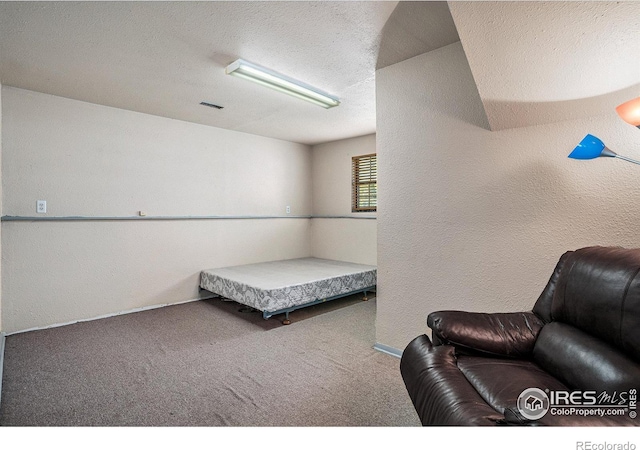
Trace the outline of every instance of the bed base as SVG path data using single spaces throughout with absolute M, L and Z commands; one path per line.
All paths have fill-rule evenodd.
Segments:
M 314 301 L 303 304 L 290 307 L 274 311 L 262 311 L 263 319 L 267 320 L 274 315 L 285 314 L 285 317 L 282 321 L 283 326 L 291 324 L 291 320 L 289 318 L 289 313 L 302 308 L 318 304 L 352 295 L 359 293 L 363 293 L 362 301 L 368 301 L 367 292 L 372 291 L 377 286 L 375 285 L 362 289 L 360 289 L 346 293 L 322 299 L 318 299 Z
M 265 320 L 275 315 L 284 315 L 283 325 L 291 324 L 289 313 L 301 308 L 360 293 L 364 293 L 363 301 L 368 299 L 367 292 L 376 289 L 376 266 L 309 257 L 289 260 L 268 261 L 260 263 L 210 269 L 201 271 L 199 287 L 220 296 L 230 298 L 238 303 L 261 311 Z

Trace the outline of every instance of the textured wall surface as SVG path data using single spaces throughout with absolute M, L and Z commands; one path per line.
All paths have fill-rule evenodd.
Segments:
M 2 162 L 2 86 L 0 83 L 0 217 L 2 214 L 2 171 L 1 169 L 2 165 L 1 160 Z M 1 275 L 2 271 L 2 258 L 0 257 L 0 333 L 4 331 L 2 317 L 2 279 Z M 1 240 L 2 231 L 0 226 L 0 255 L 2 254 L 2 249 Z
M 482 104 L 460 42 L 377 71 L 377 137 L 380 184 L 378 224 L 378 265 L 377 342 L 402 350 L 412 338 L 427 331 L 426 318 L 430 312 L 443 309 L 458 309 L 488 312 L 530 310 L 563 251 L 591 245 L 640 246 L 640 195 L 637 166 L 617 160 L 574 161 L 566 157 L 587 132 L 602 137 L 611 148 L 636 159 L 640 156 L 640 136 L 638 130 L 619 119 L 612 108 L 590 118 L 502 131 L 488 131 Z
M 4 185 L 12 187 L 5 192 L 3 215 L 34 216 L 36 200 L 47 200 L 47 216 L 133 216 L 143 209 L 149 216 L 194 215 L 284 215 L 286 205 L 291 206 L 291 215 L 311 215 L 312 189 L 307 186 L 311 173 L 311 152 L 308 146 L 138 113 L 12 88 L 4 87 L 4 144 L 7 150 L 3 157 Z
M 377 225 L 376 220 L 331 219 L 313 218 L 312 223 L 312 252 L 315 257 L 372 265 L 377 265 Z
M 311 215 L 311 151 L 308 146 L 61 98 L 4 86 L 2 92 L 3 128 L 2 181 L 4 189 L 3 216 L 35 216 L 36 200 L 47 200 L 47 216 L 134 216 L 142 209 L 150 216 L 283 215 L 288 204 L 293 215 Z M 149 306 L 198 298 L 198 274 L 201 269 L 254 262 L 311 256 L 311 219 L 276 219 L 173 221 L 2 222 L 3 323 L 6 333 Z
M 352 157 L 362 155 L 376 153 L 376 137 L 374 133 L 364 136 L 316 145 L 312 147 L 313 210 L 315 215 L 338 215 L 355 217 L 376 216 L 376 213 L 351 213 L 351 169 Z
M 364 136 L 317 145 L 312 148 L 313 211 L 316 216 L 347 216 L 352 218 L 313 218 L 312 223 L 312 247 L 314 256 L 323 258 L 340 260 L 373 265 L 377 264 L 376 247 L 376 231 L 377 225 L 375 219 L 363 219 L 363 217 L 376 217 L 376 213 L 351 213 L 351 165 L 353 156 L 376 153 L 376 136 L 373 134 Z
M 309 219 L 266 219 L 262 220 L 112 222 L 6 222 L 2 224 L 3 256 L 3 317 L 6 333 L 97 317 L 143 307 L 168 304 L 209 296 L 198 292 L 199 274 L 203 269 L 309 256 L 311 251 Z

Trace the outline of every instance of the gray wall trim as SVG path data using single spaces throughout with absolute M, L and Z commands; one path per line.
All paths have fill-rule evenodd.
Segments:
M 272 216 L 46 216 L 42 217 L 36 216 L 1 216 L 1 222 L 54 222 L 77 221 L 162 221 L 175 220 L 179 221 L 192 220 L 241 220 L 280 219 L 371 219 L 375 220 L 377 217 L 364 216 L 366 217 L 342 216 L 323 216 L 301 215 L 276 215 Z
M 312 216 L 299 216 L 288 215 L 284 216 L 51 216 L 47 217 L 27 216 L 2 216 L 1 220 L 4 222 L 22 222 L 26 221 L 30 222 L 51 221 L 57 222 L 64 221 L 148 221 L 159 220 L 163 221 L 170 220 L 224 220 L 265 219 L 310 219 Z
M 359 216 L 329 215 L 314 215 L 310 218 L 317 219 L 346 219 L 367 220 L 375 220 L 378 218 L 375 216 Z
M 403 351 L 383 344 L 377 343 L 376 342 L 373 348 L 378 351 L 385 353 L 398 358 L 401 358 Z
M 1 406 L 2 396 L 2 388 L 3 368 L 4 361 L 5 339 L 5 333 L 1 332 L 0 333 L 0 404 Z

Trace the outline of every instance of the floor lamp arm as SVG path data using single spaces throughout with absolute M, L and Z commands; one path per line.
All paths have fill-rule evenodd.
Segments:
M 640 165 L 640 161 L 639 161 L 629 158 L 620 155 L 616 155 L 617 158 L 622 159 L 629 162 Z

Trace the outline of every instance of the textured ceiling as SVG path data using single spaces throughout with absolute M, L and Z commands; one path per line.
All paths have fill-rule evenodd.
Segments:
M 450 9 L 487 114 L 491 129 L 495 130 L 534 125 L 603 114 L 623 102 L 640 95 L 640 1 L 617 2 L 517 2 L 449 2 Z
M 382 28 L 398 2 L 308 2 L 221 2 L 0 2 L 0 82 L 5 85 L 136 111 L 297 142 L 312 144 L 367 134 L 375 132 L 375 70 Z M 328 110 L 225 74 L 224 67 L 238 58 L 242 58 L 308 83 L 341 98 L 341 106 Z M 225 109 L 217 110 L 198 105 L 202 101 L 222 105 Z
M 398 4 L 385 25 L 383 30 L 376 69 L 380 69 L 416 56 L 459 41 L 458 34 L 446 2 L 438 1 L 405 1 Z
M 0 80 L 2 84 L 135 111 L 308 144 L 326 142 L 375 132 L 375 70 L 461 40 L 492 130 L 526 126 L 597 115 L 640 93 L 640 1 L 614 2 L 522 2 L 518 1 L 470 2 L 307 1 L 216 1 L 212 2 L 0 2 Z M 327 110 L 223 73 L 225 67 L 239 57 L 311 84 L 340 98 L 341 106 Z M 201 100 L 224 106 L 221 111 L 200 106 Z

